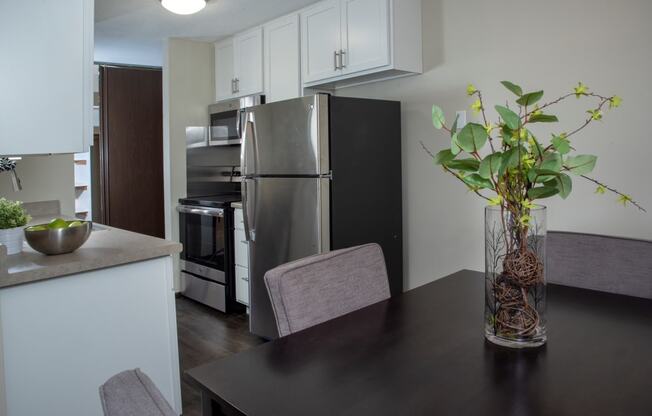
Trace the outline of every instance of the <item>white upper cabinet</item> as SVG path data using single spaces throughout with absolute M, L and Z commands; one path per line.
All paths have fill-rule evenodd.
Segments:
M 215 44 L 215 73 L 216 101 L 263 93 L 263 34 L 261 26 Z
M 262 27 L 257 28 L 235 36 L 233 41 L 234 45 L 234 67 L 236 96 L 242 96 L 263 93 L 263 36 Z
M 325 86 L 334 88 L 414 74 L 422 72 L 421 14 L 421 0 L 325 0 L 301 11 L 302 76 L 305 87 Z
M 389 35 L 390 22 L 388 13 L 389 9 L 389 0 L 343 0 L 341 14 L 342 41 L 341 56 L 341 68 L 344 73 L 352 73 L 390 64 Z
M 272 102 L 299 97 L 301 93 L 300 70 L 300 47 L 299 14 L 292 14 L 264 25 L 264 79 L 266 102 Z
M 94 4 L 93 0 L 74 0 L 6 1 L 2 0 L 0 7 L 0 155 L 18 155 L 85 152 L 92 137 L 92 84 Z
M 327 0 L 305 10 L 301 14 L 301 34 L 303 78 L 304 83 L 308 83 L 337 76 L 341 73 L 339 69 L 339 53 L 341 49 L 340 0 Z
M 216 43 L 215 46 L 215 77 L 216 101 L 232 98 L 235 94 L 234 67 L 234 56 L 233 39 L 228 39 L 228 40 Z

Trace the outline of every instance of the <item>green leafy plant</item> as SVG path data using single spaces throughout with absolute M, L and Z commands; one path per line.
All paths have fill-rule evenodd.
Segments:
M 25 226 L 30 221 L 31 217 L 27 214 L 22 206 L 22 203 L 17 201 L 10 201 L 4 198 L 0 198 L 0 229 L 7 229 Z
M 476 99 L 470 106 L 474 112 L 481 115 L 484 124 L 469 123 L 457 131 L 457 118 L 448 128 L 443 110 L 435 105 L 431 111 L 434 128 L 446 130 L 451 136 L 450 146 L 434 154 L 422 143 L 423 148 L 432 156 L 434 162 L 463 183 L 470 190 L 493 205 L 500 206 L 526 224 L 534 201 L 557 196 L 566 199 L 572 191 L 573 176 L 585 179 L 597 186 L 596 193 L 603 194 L 608 191 L 617 195 L 618 201 L 624 205 L 630 204 L 642 211 L 646 210 L 630 196 L 615 189 L 588 175 L 595 166 L 598 157 L 588 154 L 576 154 L 570 139 L 593 122 L 602 120 L 605 110 L 619 107 L 623 100 L 617 96 L 605 96 L 591 92 L 587 86 L 580 82 L 572 91 L 553 100 L 539 105 L 544 95 L 542 90 L 525 93 L 520 86 L 508 81 L 500 83 L 515 96 L 514 105 L 498 105 L 494 107 L 500 117 L 496 125 L 487 119 L 482 91 L 471 84 L 467 87 L 467 94 Z M 558 121 L 557 116 L 549 113 L 551 107 L 571 97 L 595 100 L 596 105 L 587 111 L 587 118 L 573 131 L 553 134 L 549 143 L 545 143 L 530 130 L 538 123 L 554 123 Z M 486 192 L 496 193 L 488 196 Z
M 581 82 L 569 92 L 551 101 L 543 102 L 544 90 L 525 92 L 520 86 L 508 81 L 501 81 L 502 85 L 514 95 L 513 102 L 494 106 L 499 118 L 494 125 L 487 117 L 482 92 L 470 83 L 467 88 L 467 94 L 474 99 L 471 108 L 482 120 L 482 124 L 472 122 L 458 130 L 457 119 L 448 127 L 443 109 L 437 106 L 432 108 L 432 121 L 435 128 L 447 131 L 450 136 L 450 145 L 435 154 L 422 144 L 434 162 L 499 211 L 497 228 L 487 225 L 487 254 L 491 272 L 487 273 L 487 325 L 492 328 L 490 334 L 506 339 L 519 340 L 536 337 L 542 333 L 539 306 L 541 299 L 541 288 L 544 284 L 544 262 L 538 247 L 540 224 L 537 220 L 536 202 L 556 196 L 566 199 L 572 192 L 573 178 L 582 178 L 596 185 L 596 194 L 614 193 L 622 205 L 632 205 L 642 211 L 646 210 L 630 196 L 615 189 L 588 175 L 593 171 L 597 160 L 595 155 L 577 153 L 572 142 L 574 136 L 591 124 L 603 119 L 605 111 L 619 107 L 623 101 L 617 96 L 605 96 L 592 92 Z M 557 123 L 559 118 L 550 112 L 555 105 L 573 97 L 592 101 L 596 104 L 586 111 L 587 117 L 572 131 L 555 133 L 545 142 L 531 130 L 539 123 Z

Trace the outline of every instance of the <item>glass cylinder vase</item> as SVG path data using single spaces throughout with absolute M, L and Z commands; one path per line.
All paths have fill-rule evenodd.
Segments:
M 512 212 L 502 206 L 488 206 L 485 210 L 485 336 L 490 342 L 512 348 L 538 347 L 546 343 L 546 266 L 545 262 L 546 232 L 546 207 L 538 206 L 519 212 Z

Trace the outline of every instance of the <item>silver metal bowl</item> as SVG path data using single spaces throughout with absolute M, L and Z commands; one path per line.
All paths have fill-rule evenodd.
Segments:
M 73 252 L 84 244 L 90 236 L 92 228 L 92 222 L 86 220 L 82 225 L 71 227 L 41 230 L 30 230 L 27 227 L 24 232 L 27 243 L 35 250 L 47 255 L 55 255 Z

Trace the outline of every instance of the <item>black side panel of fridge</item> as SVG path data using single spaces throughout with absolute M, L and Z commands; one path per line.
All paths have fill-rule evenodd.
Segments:
M 391 294 L 395 295 L 403 291 L 402 203 L 401 134 L 400 102 L 339 97 L 331 96 L 330 101 L 330 164 L 333 175 L 331 190 L 331 249 L 338 249 L 374 242 L 381 246 L 386 260 Z

